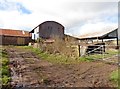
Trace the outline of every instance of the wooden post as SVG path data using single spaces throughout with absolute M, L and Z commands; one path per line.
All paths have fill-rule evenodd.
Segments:
M 105 43 L 103 43 L 104 41 L 102 38 L 103 50 L 104 53 L 105 51 Z
M 34 35 L 34 42 L 35 40 L 35 33 Z
M 92 39 L 92 43 L 93 45 L 93 41 Z
M 116 36 L 117 42 L 117 49 L 119 49 L 118 37 L 118 31 L 117 29 L 116 34 L 117 38 Z
M 81 56 L 80 51 L 80 45 L 78 45 L 79 57 Z
M 97 38 L 97 44 L 98 42 L 98 36 Z
M 103 38 L 102 41 L 103 43 Z
M 105 42 L 103 46 L 104 48 L 104 54 L 105 52 Z
M 118 37 L 117 38 L 117 49 L 119 49 Z

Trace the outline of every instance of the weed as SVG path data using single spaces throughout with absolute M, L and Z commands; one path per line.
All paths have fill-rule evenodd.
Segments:
M 0 68 L 0 72 L 2 76 L 0 78 L 0 82 L 2 82 L 2 85 L 7 86 L 9 81 L 10 81 L 10 74 L 8 64 L 9 64 L 8 57 L 6 50 L 2 49 L 0 49 L 0 59 L 1 57 L 0 62 L 2 65 Z
M 10 77 L 9 77 L 5 75 L 3 75 L 2 78 L 2 85 L 7 85 L 10 80 Z

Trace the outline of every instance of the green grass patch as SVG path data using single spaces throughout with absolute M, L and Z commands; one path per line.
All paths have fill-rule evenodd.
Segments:
M 118 70 L 114 71 L 110 74 L 110 80 L 117 85 L 118 83 Z
M 81 60 L 84 61 L 82 60 L 87 61 L 91 61 L 95 59 L 100 59 L 112 57 L 113 55 L 117 55 L 118 54 L 118 50 L 108 50 L 103 54 L 93 54 L 87 55 L 83 57 L 80 57 Z
M 84 57 L 80 57 L 80 61 L 87 61 L 88 62 L 93 61 L 93 58 L 90 56 L 86 56 Z
M 81 62 L 80 58 L 78 57 L 74 58 L 68 57 L 64 55 L 60 54 L 50 54 L 46 52 L 44 52 L 37 48 L 34 48 L 30 46 L 16 46 L 17 48 L 21 48 L 26 50 L 27 51 L 28 50 L 34 53 L 41 59 L 46 60 L 50 62 L 55 63 L 66 64 L 77 63 Z
M 41 58 L 53 63 L 57 63 L 68 64 L 73 63 L 73 60 L 72 59 L 67 57 L 64 55 L 54 54 L 50 54 L 46 52 L 38 52 L 40 53 L 36 52 L 40 58 Z
M 0 69 L 0 73 L 2 76 L 0 78 L 0 82 L 2 82 L 2 85 L 7 86 L 10 80 L 10 74 L 8 64 L 9 64 L 7 52 L 2 48 L 0 50 L 0 65 L 1 63 Z
M 9 77 L 5 75 L 3 75 L 1 79 L 0 77 L 0 81 L 2 81 L 2 85 L 6 85 L 7 86 L 10 80 L 10 77 Z
M 97 59 L 101 59 L 110 57 L 119 53 L 118 52 L 117 50 L 105 50 L 107 51 L 103 54 L 96 54 L 88 55 L 81 57 L 77 57 L 71 58 L 73 57 L 67 57 L 66 55 L 56 54 L 50 54 L 46 52 L 42 52 L 41 50 L 37 48 L 33 48 L 32 46 L 15 46 L 18 48 L 22 48 L 26 50 L 32 51 L 33 52 L 41 58 L 47 60 L 51 62 L 59 63 L 63 63 L 67 64 L 72 63 L 77 63 L 83 61 L 89 62 L 94 60 Z
M 3 67 L 9 64 L 9 62 L 7 58 L 2 57 L 2 65 Z

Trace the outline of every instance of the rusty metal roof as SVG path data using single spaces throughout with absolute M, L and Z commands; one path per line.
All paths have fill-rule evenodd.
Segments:
M 109 29 L 104 31 L 98 32 L 96 32 L 84 34 L 76 38 L 80 39 L 84 39 L 95 38 L 99 37 L 98 38 L 106 35 L 116 30 L 115 28 L 114 30 L 112 29 L 113 30 Z
M 16 36 L 27 37 L 31 37 L 31 35 L 28 31 L 18 30 L 6 29 L 0 29 L 0 35 L 12 36 Z

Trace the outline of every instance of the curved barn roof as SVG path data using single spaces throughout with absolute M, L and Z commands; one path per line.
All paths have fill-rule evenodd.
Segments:
M 38 28 L 36 27 L 43 25 L 41 24 L 50 23 L 54 23 L 58 24 L 64 28 L 65 27 L 61 24 L 55 21 L 46 21 L 40 24 L 34 28 L 33 27 L 32 31 L 29 32 L 32 33 L 34 32 L 34 29 Z
M 63 25 L 55 21 L 46 21 L 38 25 L 46 24 L 44 23 L 48 23 L 51 22 L 49 23 L 53 22 L 51 23 L 56 23 L 62 26 L 63 28 L 64 26 Z

